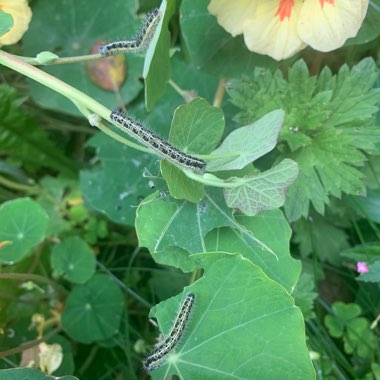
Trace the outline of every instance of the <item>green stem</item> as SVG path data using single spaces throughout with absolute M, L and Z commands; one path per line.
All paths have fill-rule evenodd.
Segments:
M 113 122 L 110 118 L 111 111 L 87 95 L 71 86 L 59 79 L 29 64 L 17 57 L 0 50 L 0 64 L 8 67 L 32 79 L 61 94 L 70 100 L 82 111 L 85 109 L 90 110 L 97 115 L 118 127 L 123 132 L 129 132 L 119 125 Z M 150 152 L 152 151 L 138 144 L 132 142 L 124 138 L 99 122 L 96 122 L 95 125 L 106 134 L 124 144 L 144 152 Z M 86 112 L 85 116 L 88 118 L 93 116 L 91 112 Z
M 43 65 L 41 66 L 60 64 L 66 64 L 82 62 L 89 61 L 97 60 L 102 58 L 106 58 L 106 57 L 99 54 L 92 54 L 88 55 L 76 56 L 71 57 L 59 58 L 51 62 L 47 63 L 41 63 L 37 58 L 31 57 L 25 57 L 13 55 L 15 57 L 29 64 L 34 66 L 38 66 Z
M 37 187 L 26 185 L 21 184 L 10 180 L 4 177 L 0 176 L 0 185 L 2 185 L 10 189 L 19 191 L 23 191 L 29 193 L 38 194 L 42 191 Z

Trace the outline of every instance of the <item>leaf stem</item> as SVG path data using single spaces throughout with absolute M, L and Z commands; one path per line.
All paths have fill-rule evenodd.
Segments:
M 2 185 L 10 189 L 35 194 L 40 194 L 41 190 L 37 187 L 33 186 L 25 185 L 12 181 L 2 176 L 0 176 L 0 185 Z
M 96 60 L 101 59 L 106 57 L 99 54 L 88 54 L 90 55 L 75 56 L 71 57 L 57 58 L 56 60 L 46 63 L 41 63 L 37 58 L 33 57 L 25 57 L 14 55 L 13 56 L 31 65 L 36 66 L 45 66 L 59 64 L 67 64 L 83 62 Z

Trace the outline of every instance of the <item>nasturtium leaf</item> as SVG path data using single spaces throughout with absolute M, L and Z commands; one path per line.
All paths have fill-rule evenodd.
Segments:
M 186 288 L 183 295 L 170 299 L 156 306 L 151 312 L 158 320 L 161 330 L 165 335 L 169 332 L 180 304 L 191 291 L 195 296 L 195 302 L 183 336 L 177 345 L 160 367 L 152 372 L 152 379 L 162 380 L 174 375 L 186 379 L 250 379 L 271 380 L 275 379 L 290 380 L 314 380 L 315 375 L 305 340 L 304 322 L 301 311 L 294 305 L 294 301 L 283 287 L 270 279 L 255 265 L 238 254 L 230 255 L 219 252 L 205 255 L 199 258 L 205 271 L 203 276 L 191 286 Z
M 46 342 L 49 344 L 58 344 L 62 347 L 63 359 L 61 364 L 58 369 L 52 373 L 56 376 L 62 376 L 66 374 L 73 374 L 75 369 L 73 354 L 73 348 L 71 342 L 62 336 L 60 335 L 55 335 Z
M 237 229 L 252 246 L 260 247 L 264 254 L 270 254 L 271 250 L 265 243 L 256 238 L 255 234 L 247 230 L 236 221 L 231 210 L 226 205 L 220 189 L 209 189 L 204 199 L 198 204 L 175 200 L 165 195 L 154 194 L 142 202 L 137 211 L 136 228 L 140 246 L 147 247 L 157 262 L 164 264 L 177 266 L 182 264 L 177 255 L 173 256 L 167 249 L 177 247 L 192 253 L 204 252 L 206 248 L 204 239 L 208 232 L 217 227 L 228 226 Z
M 1 36 L 8 32 L 13 26 L 13 19 L 11 15 L 0 10 L 0 36 Z
M 234 188 L 228 188 L 224 189 L 224 193 L 226 202 L 229 207 L 238 209 L 247 215 L 253 216 L 264 210 L 271 210 L 281 207 L 285 202 L 287 190 L 296 179 L 298 174 L 298 164 L 294 161 L 289 159 L 285 159 L 274 167 L 258 175 L 250 177 L 245 177 L 248 181 L 241 186 Z
M 134 0 L 127 0 L 110 5 L 108 0 L 97 0 L 89 10 L 89 4 L 87 0 L 70 0 L 63 2 L 53 2 L 49 0 L 41 0 L 33 6 L 33 17 L 28 31 L 24 37 L 24 56 L 35 56 L 42 51 L 48 50 L 62 57 L 71 57 L 89 54 L 94 42 L 101 40 L 108 42 L 123 39 L 130 39 L 134 37 L 141 26 L 141 20 L 136 17 L 135 12 L 136 8 Z M 86 71 L 86 65 L 82 63 L 63 65 L 53 65 L 42 69 L 88 94 L 109 108 L 115 108 L 115 94 L 99 87 L 91 81 Z M 61 95 L 35 82 L 31 82 L 31 92 L 35 101 L 45 108 L 54 109 L 73 114 L 80 114 L 73 104 Z M 128 102 L 135 98 L 142 88 L 139 78 L 142 74 L 143 56 L 139 54 L 131 54 L 127 56 L 128 68 L 128 78 L 120 89 L 120 95 L 124 102 Z
M 53 248 L 51 256 L 51 263 L 53 270 L 53 276 L 58 277 L 62 276 L 67 280 L 74 283 L 82 284 L 89 280 L 94 275 L 96 267 L 96 261 L 94 253 L 85 241 L 84 241 L 78 237 L 68 237 Z
M 380 189 L 369 189 L 366 196 L 353 197 L 352 202 L 350 202 L 355 209 L 364 217 L 377 223 L 380 223 Z
M 128 225 L 134 225 L 136 208 L 141 200 L 151 192 L 148 183 L 148 179 L 144 178 L 144 170 L 147 169 L 153 171 L 154 167 L 154 163 L 158 160 L 157 156 L 139 152 L 118 142 L 111 139 L 107 135 L 100 134 L 91 140 L 89 144 L 97 149 L 97 153 L 102 165 L 91 170 L 83 170 L 80 175 L 80 180 L 81 186 L 85 199 L 92 208 L 107 215 L 108 218 L 117 223 Z
M 207 165 L 207 171 L 215 171 L 241 169 L 247 165 L 270 151 L 275 147 L 279 133 L 284 121 L 284 111 L 280 110 L 276 110 L 269 113 L 254 123 L 237 129 L 232 132 L 226 137 L 221 146 L 210 154 L 221 157 L 210 161 Z
M 0 243 L 3 243 L 0 249 L 0 262 L 12 264 L 22 259 L 31 252 L 31 249 L 39 244 L 45 238 L 45 234 L 48 223 L 48 217 L 43 208 L 34 201 L 28 198 L 21 198 L 3 203 L 0 207 Z
M 186 200 L 190 202 L 196 203 L 200 202 L 203 198 L 205 194 L 204 186 L 200 183 L 190 179 L 178 168 L 174 165 L 163 159 L 160 164 L 162 176 L 165 178 L 170 194 L 173 198 Z
M 119 331 L 119 327 L 123 310 L 124 301 L 122 292 L 112 279 L 106 275 L 98 274 L 93 277 L 85 284 L 77 286 L 69 295 L 66 302 L 65 308 L 62 314 L 62 327 L 70 337 L 79 342 L 88 343 L 107 339 L 114 335 Z
M 195 65 L 203 70 L 216 74 L 216 73 L 228 78 L 241 76 L 244 73 L 250 73 L 256 66 L 275 67 L 277 63 L 268 57 L 250 52 L 246 46 L 242 36 L 234 38 L 219 25 L 215 16 L 211 15 L 208 10 L 209 1 L 201 0 L 182 0 L 180 8 L 180 23 L 183 40 L 186 46 L 188 54 Z
M 10 369 L 0 370 L 0 380 L 78 380 L 78 378 L 71 376 L 67 376 L 59 377 L 46 375 L 46 374 L 37 370 L 29 368 L 14 368 Z
M 301 270 L 301 262 L 292 257 L 289 249 L 291 233 L 292 232 L 286 219 L 280 210 L 273 210 L 271 211 L 265 211 L 253 217 L 240 214 L 236 214 L 235 217 L 240 226 L 240 230 L 233 228 L 223 228 L 215 229 L 206 236 L 205 243 L 207 252 L 212 252 L 217 250 L 230 253 L 239 253 L 254 264 L 259 266 L 264 271 L 266 275 L 286 288 L 290 294 L 297 283 Z M 264 251 L 251 243 L 250 234 L 254 235 L 258 239 L 266 244 L 273 252 L 273 254 Z
M 222 135 L 224 128 L 224 118 L 223 111 L 219 108 L 211 106 L 205 99 L 199 98 L 195 98 L 190 103 L 179 106 L 175 111 L 172 122 L 170 133 L 170 142 L 186 153 L 207 154 L 217 145 Z M 163 163 L 161 167 L 163 176 L 167 182 L 170 193 L 175 199 L 184 199 L 193 202 L 198 202 L 204 197 L 204 191 L 203 187 L 200 183 L 192 181 L 178 169 L 168 163 Z
M 170 142 L 180 147 L 186 153 L 208 154 L 211 150 L 215 148 L 222 136 L 225 122 L 223 112 L 220 108 L 212 106 L 204 98 L 195 98 L 190 103 L 179 106 L 175 111 L 172 122 L 170 133 Z
M 166 84 L 170 78 L 171 73 L 169 52 L 170 46 L 170 34 L 168 28 L 170 20 L 176 9 L 176 0 L 163 0 L 160 8 L 161 18 L 158 24 L 154 35 L 146 54 L 144 65 L 143 76 L 145 80 L 145 102 L 147 110 L 152 110 L 157 100 L 163 95 Z

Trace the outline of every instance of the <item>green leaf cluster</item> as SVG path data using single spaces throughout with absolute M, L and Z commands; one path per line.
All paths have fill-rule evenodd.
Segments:
M 285 207 L 286 214 L 290 220 L 296 220 L 309 215 L 310 204 L 322 215 L 330 196 L 341 197 L 343 193 L 356 195 L 365 194 L 365 186 L 360 168 L 366 160 L 366 154 L 379 154 L 378 145 L 380 141 L 380 128 L 376 126 L 374 116 L 377 111 L 380 100 L 380 88 L 375 87 L 378 74 L 375 63 L 368 57 L 350 69 L 347 65 L 342 66 L 335 76 L 327 66 L 322 70 L 319 76 L 311 76 L 305 62 L 299 61 L 290 68 L 286 79 L 279 69 L 273 73 L 269 70 L 259 69 L 255 70 L 254 76 L 232 81 L 228 87 L 232 102 L 242 110 L 236 115 L 236 119 L 243 124 L 251 123 L 272 110 L 282 108 L 286 114 L 285 123 L 280 133 L 278 152 L 279 156 L 291 158 L 299 164 L 300 175 L 289 191 Z

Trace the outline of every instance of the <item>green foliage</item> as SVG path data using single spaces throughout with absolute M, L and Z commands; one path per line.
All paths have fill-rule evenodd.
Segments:
M 141 22 L 135 15 L 135 0 L 129 0 L 119 2 L 113 6 L 109 6 L 108 0 L 97 0 L 95 8 L 103 10 L 99 12 L 89 12 L 87 0 L 79 0 L 68 4 L 60 2 L 55 4 L 48 0 L 43 0 L 33 5 L 33 17 L 28 31 L 23 40 L 24 55 L 29 56 L 35 56 L 42 51 L 49 51 L 62 57 L 76 56 L 90 53 L 91 48 L 95 42 L 103 40 L 111 41 L 117 39 L 128 39 L 133 38 L 140 26 Z M 103 89 L 92 82 L 86 70 L 86 64 L 78 65 L 54 65 L 44 68 L 45 71 L 85 92 L 89 93 L 104 105 L 111 108 L 115 108 L 115 98 L 114 93 Z M 67 113 L 78 115 L 78 110 L 67 99 L 45 87 L 34 82 L 30 82 L 32 99 L 44 108 L 56 110 Z M 142 72 L 143 58 L 137 55 L 129 55 L 127 62 L 128 77 L 119 90 L 123 100 L 128 102 L 135 98 L 142 88 L 139 78 Z M 52 18 L 51 15 L 58 15 Z
M 344 343 L 344 349 L 349 354 L 355 353 L 362 358 L 372 358 L 377 348 L 378 350 L 378 341 L 373 333 L 370 329 L 369 322 L 364 318 L 359 316 L 361 313 L 361 309 L 359 305 L 355 304 L 345 304 L 341 302 L 337 302 L 333 304 L 332 309 L 333 315 L 327 315 L 325 318 L 325 323 L 329 331 L 330 335 L 336 338 L 342 338 Z
M 28 198 L 20 198 L 15 200 L 3 203 L 0 208 L 0 241 L 2 244 L 0 251 L 0 262 L 5 263 L 14 263 L 21 260 L 31 252 L 29 251 L 44 240 L 48 221 L 48 217 L 45 211 L 35 202 Z
M 75 167 L 69 159 L 66 159 L 62 151 L 54 144 L 49 140 L 48 136 L 35 121 L 28 111 L 22 109 L 26 98 L 17 93 L 15 89 L 6 85 L 0 85 L 0 150 L 11 155 L 13 161 L 20 162 L 25 162 L 25 166 L 31 169 L 36 169 L 42 167 L 58 170 L 64 173 L 72 173 L 72 169 Z
M 97 274 L 89 280 L 86 284 L 77 286 L 70 294 L 66 302 L 65 308 L 62 314 L 62 326 L 69 336 L 82 343 L 89 343 L 104 340 L 109 338 L 116 334 L 119 330 L 120 322 L 124 304 L 123 296 L 117 285 L 106 275 Z
M 11 15 L 4 12 L 0 10 L 0 36 L 1 36 L 9 31 L 13 26 L 13 19 Z
M 314 279 L 312 275 L 306 272 L 303 272 L 300 277 L 295 289 L 293 293 L 293 296 L 295 300 L 296 305 L 301 309 L 304 317 L 306 321 L 315 318 L 314 308 L 313 307 L 314 301 L 318 295 L 315 289 Z
M 205 379 L 225 378 L 229 377 L 250 378 L 253 374 L 261 379 L 313 379 L 313 370 L 303 336 L 303 319 L 299 309 L 295 307 L 292 299 L 282 286 L 271 280 L 255 265 L 238 254 L 232 255 L 217 252 L 197 256 L 205 272 L 203 277 L 190 287 L 185 288 L 184 296 L 189 292 L 195 293 L 195 306 L 185 334 L 179 345 L 160 368 L 152 373 L 153 379 L 164 379 L 168 376 L 175 374 L 185 379 L 196 378 L 201 375 Z M 173 298 L 158 305 L 152 311 L 152 315 L 156 316 L 164 333 L 169 331 L 172 319 L 182 297 Z M 275 340 L 277 344 L 267 344 Z M 244 278 L 244 282 L 235 281 Z
M 285 124 L 280 133 L 280 142 L 279 151 L 282 156 L 294 159 L 299 165 L 300 175 L 290 190 L 285 207 L 286 214 L 290 220 L 298 220 L 301 216 L 308 217 L 310 202 L 319 213 L 323 214 L 330 195 L 340 198 L 343 193 L 356 195 L 365 193 L 363 176 L 358 168 L 363 165 L 365 158 L 363 151 L 369 154 L 379 152 L 376 146 L 380 141 L 380 130 L 374 126 L 374 114 L 380 101 L 380 88 L 373 88 L 378 74 L 374 62 L 370 59 L 365 59 L 351 69 L 344 65 L 334 77 L 330 69 L 325 68 L 318 77 L 310 77 L 306 64 L 302 61 L 297 62 L 289 71 L 287 81 L 279 70 L 272 74 L 269 70 L 256 70 L 253 78 L 246 77 L 242 80 L 236 80 L 231 83 L 229 92 L 232 100 L 241 110 L 237 116 L 238 121 L 245 124 L 253 122 L 268 112 L 278 108 L 284 109 L 286 114 Z
M 77 237 L 69 237 L 53 248 L 52 252 L 51 261 L 53 272 L 53 276 L 57 277 L 61 276 L 70 282 L 82 284 L 89 280 L 94 275 L 95 271 L 96 263 L 94 255 L 89 246 L 84 241 Z

